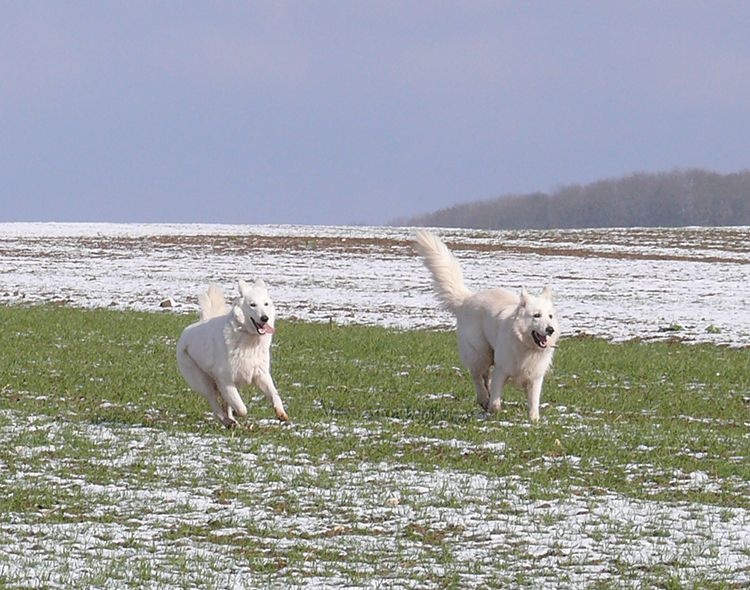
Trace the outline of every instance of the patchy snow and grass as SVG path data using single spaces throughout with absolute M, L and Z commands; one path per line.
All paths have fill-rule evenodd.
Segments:
M 196 295 L 212 280 L 232 291 L 238 277 L 262 276 L 269 283 L 281 316 L 317 321 L 374 324 L 406 328 L 451 326 L 451 316 L 439 310 L 426 271 L 411 248 L 412 230 L 405 228 L 274 226 L 91 224 L 0 224 L 0 301 L 61 301 L 76 305 L 153 310 L 170 297 L 180 310 L 195 310 Z M 468 285 L 474 289 L 501 286 L 539 290 L 548 283 L 555 289 L 565 334 L 581 332 L 613 339 L 674 337 L 686 340 L 744 346 L 750 344 L 750 296 L 746 287 L 750 280 L 750 228 L 694 228 L 660 229 L 634 229 L 498 232 L 466 230 L 439 230 L 461 260 Z
M 541 425 L 526 424 L 522 393 L 509 390 L 501 416 L 488 416 L 472 406 L 469 380 L 456 364 L 454 339 L 444 332 L 400 332 L 335 324 L 373 324 L 406 328 L 451 326 L 451 317 L 439 310 L 427 274 L 411 249 L 409 229 L 280 227 L 0 224 L 0 302 L 61 302 L 64 307 L 5 307 L 4 359 L 0 389 L 0 586 L 11 588 L 427 588 L 736 587 L 750 586 L 750 480 L 747 476 L 748 374 L 745 350 L 567 339 L 546 382 Z M 676 338 L 742 346 L 750 344 L 747 290 L 750 242 L 748 228 L 587 231 L 576 232 L 441 232 L 461 260 L 470 286 L 555 287 L 566 334 L 585 332 L 615 340 Z M 271 286 L 282 319 L 296 317 L 326 324 L 289 322 L 275 344 L 274 373 L 294 414 L 292 425 L 279 426 L 259 400 L 238 432 L 220 432 L 198 395 L 187 391 L 174 366 L 174 344 L 186 316 L 75 310 L 68 306 L 154 310 L 170 296 L 179 310 L 194 313 L 196 294 L 211 280 L 230 288 L 238 277 L 263 276 Z
M 399 469 L 394 463 L 364 463 L 353 469 L 349 463 L 319 462 L 268 443 L 249 453 L 224 435 L 173 433 L 145 427 L 82 424 L 43 417 L 29 418 L 4 410 L 0 415 L 0 445 L 13 447 L 20 458 L 36 457 L 39 461 L 0 467 L 0 493 L 36 503 L 36 509 L 5 513 L 0 540 L 0 578 L 11 588 L 121 587 L 131 585 L 144 588 L 361 587 L 438 588 L 450 583 L 466 589 L 510 584 L 546 588 L 575 588 L 607 581 L 619 587 L 639 587 L 671 578 L 688 584 L 703 580 L 729 580 L 738 585 L 750 584 L 750 512 L 742 509 L 631 499 L 614 493 L 596 494 L 582 491 L 563 498 L 532 500 L 519 477 L 497 477 L 446 470 Z M 706 485 L 707 475 L 694 472 L 687 485 Z M 43 436 L 49 444 L 33 447 L 27 440 Z M 322 424 L 304 428 L 342 430 L 335 425 Z

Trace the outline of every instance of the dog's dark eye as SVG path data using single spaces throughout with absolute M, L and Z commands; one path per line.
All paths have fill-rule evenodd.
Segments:
M 250 303 L 250 307 L 254 308 L 256 307 L 256 303 Z
M 538 312 L 533 315 L 534 318 L 541 318 L 541 313 Z
M 553 314 L 549 314 L 549 318 L 552 319 L 553 318 Z

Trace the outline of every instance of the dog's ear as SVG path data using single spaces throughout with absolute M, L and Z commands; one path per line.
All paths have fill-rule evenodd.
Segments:
M 548 301 L 552 301 L 553 297 L 553 293 L 552 289 L 548 286 L 545 286 L 541 294 L 541 297 L 548 300 Z
M 234 317 L 235 321 L 241 325 L 244 325 L 245 321 L 245 317 L 240 305 L 235 304 L 232 309 L 233 319 Z
M 239 292 L 240 294 L 243 298 L 247 296 L 250 292 L 251 291 L 251 287 L 244 280 L 240 279 L 238 285 Z
M 520 305 L 525 308 L 529 301 L 530 297 L 529 293 L 528 292 L 525 288 L 522 288 L 520 296 Z
M 263 279 L 260 278 L 255 281 L 254 286 L 255 288 L 266 290 L 267 288 L 265 283 Z

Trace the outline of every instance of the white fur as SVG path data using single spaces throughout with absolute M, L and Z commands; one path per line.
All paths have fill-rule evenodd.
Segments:
M 459 351 L 462 361 L 470 372 L 476 389 L 477 401 L 484 409 L 493 413 L 500 410 L 504 385 L 509 381 L 526 390 L 529 419 L 535 422 L 539 420 L 539 404 L 544 376 L 550 367 L 559 332 L 559 325 L 552 301 L 552 292 L 547 286 L 539 296 L 532 295 L 524 290 L 519 294 L 500 288 L 473 293 L 466 288 L 458 261 L 443 243 L 427 230 L 417 230 L 416 235 L 416 248 L 432 275 L 434 285 L 443 306 L 456 315 Z
M 216 417 L 228 428 L 237 424 L 234 415 L 245 416 L 248 412 L 237 390 L 245 384 L 255 384 L 272 404 L 278 418 L 286 422 L 288 418 L 270 373 L 270 352 L 275 316 L 275 310 L 264 282 L 260 279 L 251 285 L 239 280 L 239 295 L 231 306 L 226 304 L 222 290 L 216 285 L 211 285 L 206 293 L 200 295 L 201 319 L 184 330 L 177 344 L 177 359 L 180 370 L 191 388 L 206 397 Z

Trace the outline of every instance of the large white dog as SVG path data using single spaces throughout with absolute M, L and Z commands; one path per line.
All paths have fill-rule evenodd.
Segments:
M 416 234 L 416 248 L 432 275 L 434 285 L 443 306 L 456 316 L 459 351 L 462 361 L 470 372 L 476 389 L 477 401 L 485 410 L 495 413 L 500 409 L 504 385 L 509 381 L 526 390 L 530 420 L 536 422 L 539 418 L 539 403 L 544 376 L 550 367 L 559 331 L 559 327 L 549 287 L 545 287 L 540 296 L 531 295 L 525 289 L 519 294 L 500 288 L 473 293 L 466 288 L 459 263 L 443 242 L 430 232 L 419 229 Z
M 239 280 L 239 295 L 231 306 L 226 303 L 222 289 L 216 285 L 211 285 L 206 293 L 199 296 L 201 311 L 201 320 L 185 328 L 177 344 L 177 361 L 183 375 L 190 387 L 206 397 L 215 416 L 228 428 L 237 425 L 234 415 L 245 416 L 248 412 L 237 390 L 244 384 L 255 384 L 272 404 L 277 417 L 286 422 L 288 418 L 270 372 L 270 350 L 274 326 L 275 310 L 264 282 L 260 279 L 250 286 L 246 281 Z

